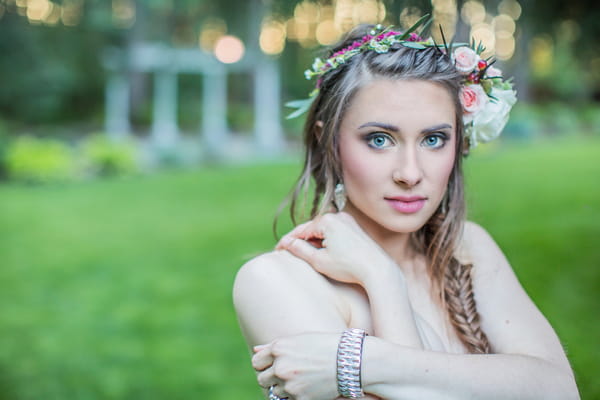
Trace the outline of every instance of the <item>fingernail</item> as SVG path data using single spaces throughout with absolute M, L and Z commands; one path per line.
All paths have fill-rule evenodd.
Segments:
M 293 240 L 294 239 L 288 236 L 284 236 L 280 241 L 278 245 L 278 247 L 283 248 L 287 247 Z
M 265 348 L 267 346 L 265 345 L 257 345 L 253 347 L 253 351 L 256 352 L 257 352 Z

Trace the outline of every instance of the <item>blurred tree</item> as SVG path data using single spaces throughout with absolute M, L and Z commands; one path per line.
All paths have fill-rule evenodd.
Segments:
M 199 34 L 203 26 L 216 17 L 227 22 L 227 32 L 242 37 L 248 46 L 255 47 L 262 14 L 267 11 L 283 18 L 291 16 L 300 0 L 253 0 L 242 2 L 235 0 L 51 0 L 27 1 L 0 0 L 0 75 L 4 78 L 0 93 L 0 118 L 28 124 L 36 124 L 95 118 L 99 121 L 103 105 L 104 74 L 100 60 L 103 50 L 110 45 L 122 47 L 131 46 L 140 41 L 160 41 L 171 45 L 184 47 L 197 46 Z M 560 68 L 554 68 L 559 75 L 565 66 L 571 73 L 559 80 L 553 76 L 541 82 L 560 82 L 553 92 L 570 95 L 568 89 L 575 78 L 583 80 L 581 96 L 589 96 L 590 90 L 599 93 L 600 71 L 600 24 L 596 23 L 600 16 L 600 8 L 591 0 L 571 0 L 567 8 L 561 0 L 520 0 L 523 12 L 518 22 L 521 35 L 516 45 L 526 46 L 528 39 L 544 35 L 554 38 L 560 37 L 566 20 L 568 26 L 573 27 L 575 36 L 566 47 L 568 51 L 560 56 Z M 290 73 L 283 75 L 283 87 L 295 93 L 305 93 L 306 83 L 297 78 L 301 72 L 297 70 L 308 64 L 313 56 L 310 51 L 300 50 L 297 42 L 289 42 L 281 61 L 283 70 Z M 406 6 L 415 6 L 424 12 L 431 12 L 431 2 L 424 0 L 384 0 L 388 15 L 398 16 Z M 134 102 L 144 95 L 146 83 L 138 76 L 132 92 Z M 530 49 L 522 47 L 519 62 L 524 71 Z M 485 0 L 486 8 L 494 10 L 501 0 Z M 577 67 L 567 61 L 576 58 Z M 466 0 L 457 0 L 459 8 Z M 334 0 L 322 0 L 323 4 Z

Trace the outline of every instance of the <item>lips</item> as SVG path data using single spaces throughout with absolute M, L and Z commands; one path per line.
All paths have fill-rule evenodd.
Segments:
M 425 204 L 427 198 L 422 196 L 399 196 L 395 197 L 386 197 L 385 199 L 392 208 L 399 212 L 406 214 L 410 214 L 415 213 L 421 210 Z

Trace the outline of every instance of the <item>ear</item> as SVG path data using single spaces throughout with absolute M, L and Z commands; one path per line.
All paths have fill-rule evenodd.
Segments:
M 314 129 L 315 135 L 318 141 L 320 142 L 322 137 L 324 124 L 323 121 L 319 120 L 318 119 L 315 123 Z

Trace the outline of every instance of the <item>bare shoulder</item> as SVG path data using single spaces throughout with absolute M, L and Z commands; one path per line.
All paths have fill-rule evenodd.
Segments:
M 326 278 L 317 272 L 308 264 L 304 261 L 283 250 L 279 250 L 262 254 L 248 261 L 241 267 L 236 275 L 233 291 L 234 301 L 237 307 L 239 302 L 245 300 L 246 291 L 297 291 L 303 288 L 307 288 L 313 291 L 321 287 L 325 288 L 327 284 Z
M 504 254 L 496 242 L 487 230 L 475 222 L 470 221 L 466 221 L 456 254 L 458 260 L 465 264 L 473 264 L 473 278 L 480 281 L 482 279 L 488 280 L 502 271 L 506 273 L 512 273 L 512 269 Z
M 240 325 L 249 345 L 265 343 L 273 340 L 278 337 L 313 331 L 328 331 L 342 329 L 344 321 L 342 305 L 332 286 L 326 278 L 314 270 L 310 265 L 286 251 L 273 251 L 253 258 L 242 266 L 236 276 L 233 289 L 233 301 Z

